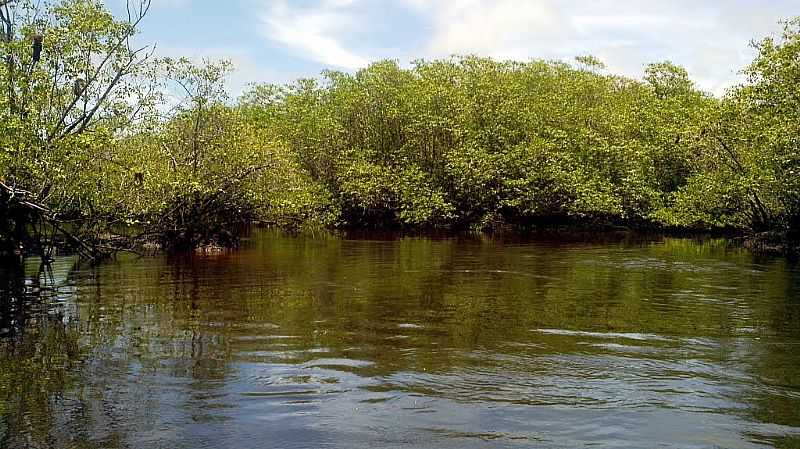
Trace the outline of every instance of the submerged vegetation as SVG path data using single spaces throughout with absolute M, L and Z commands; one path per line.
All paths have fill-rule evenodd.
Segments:
M 134 46 L 137 26 L 149 9 L 149 0 L 128 3 L 128 17 L 119 21 L 96 0 L 60 0 L 42 8 L 27 0 L 0 0 L 2 31 L 0 77 L 0 253 L 38 252 L 45 257 L 53 241 L 65 241 L 89 257 L 151 241 L 181 249 L 210 244 L 235 245 L 239 227 L 256 222 L 287 226 L 442 227 L 484 229 L 572 224 L 703 230 L 720 229 L 765 236 L 774 241 L 792 241 L 800 227 L 800 20 L 786 22 L 782 35 L 756 42 L 757 58 L 744 71 L 748 79 L 721 98 L 699 91 L 684 69 L 666 61 L 649 65 L 640 80 L 610 74 L 594 56 L 577 57 L 575 63 L 498 61 L 472 56 L 416 62 L 406 69 L 392 61 L 377 62 L 353 74 L 332 71 L 285 86 L 254 85 L 238 99 L 229 98 L 223 86 L 230 64 L 156 58 L 151 48 Z

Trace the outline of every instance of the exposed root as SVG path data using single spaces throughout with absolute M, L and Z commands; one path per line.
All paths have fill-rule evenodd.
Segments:
M 35 195 L 26 190 L 0 182 L 0 205 L 4 210 L 6 216 L 0 232 L 5 249 L 10 250 L 17 255 L 21 255 L 26 251 L 32 251 L 41 256 L 43 261 L 47 262 L 52 259 L 52 251 L 56 244 L 56 239 L 58 235 L 83 258 L 92 261 L 96 261 L 108 256 L 108 250 L 90 243 L 67 230 L 64 223 L 58 219 L 54 213 L 44 205 L 39 203 Z

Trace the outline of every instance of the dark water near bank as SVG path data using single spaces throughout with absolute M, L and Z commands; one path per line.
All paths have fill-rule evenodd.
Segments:
M 718 448 L 800 447 L 800 270 L 784 259 L 757 259 L 722 242 L 663 239 L 647 242 L 615 241 L 600 243 L 450 239 L 350 240 L 330 237 L 294 238 L 265 233 L 240 252 L 180 259 L 154 258 L 124 260 L 94 268 L 73 268 L 69 260 L 59 261 L 49 282 L 60 286 L 56 292 L 41 288 L 33 277 L 4 272 L 0 278 L 0 447 L 207 448 L 495 447 Z

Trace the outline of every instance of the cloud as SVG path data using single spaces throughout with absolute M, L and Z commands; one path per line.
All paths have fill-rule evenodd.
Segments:
M 263 26 L 261 32 L 266 38 L 276 42 L 295 52 L 298 56 L 332 66 L 348 69 L 356 69 L 366 66 L 369 61 L 365 58 L 346 48 L 339 37 L 345 34 L 350 34 L 360 28 L 360 23 L 351 10 L 358 0 L 323 0 L 316 7 L 308 8 L 291 7 L 287 1 L 279 0 L 272 3 L 266 12 L 262 14 L 261 21 Z
M 564 30 L 559 26 L 565 22 L 559 11 L 547 2 L 531 0 L 497 0 L 489 2 L 478 0 L 452 0 L 436 4 L 434 13 L 436 22 L 433 36 L 428 45 L 428 52 L 438 56 L 444 56 L 455 53 L 474 53 L 501 58 L 527 58 L 536 52 L 536 47 L 544 48 L 548 42 L 554 42 L 564 35 Z M 431 7 L 418 2 L 417 7 Z
M 581 54 L 594 54 L 607 63 L 610 71 L 636 77 L 640 76 L 646 64 L 668 59 L 685 66 L 703 89 L 719 94 L 740 79 L 736 73 L 752 59 L 753 52 L 748 49 L 749 41 L 778 29 L 778 20 L 795 14 L 790 0 L 774 0 L 767 9 L 757 3 L 743 0 L 675 0 L 668 2 L 655 2 L 639 0 L 597 0 L 590 2 L 578 0 L 398 0 L 428 23 L 432 35 L 422 50 L 429 57 L 441 57 L 453 54 L 475 54 L 505 59 L 568 59 Z
M 225 47 L 249 75 L 257 79 L 267 76 L 283 79 L 281 75 L 259 70 L 256 66 L 270 66 L 283 72 L 314 76 L 321 66 L 347 70 L 363 68 L 376 57 L 398 59 L 404 65 L 417 58 L 447 57 L 453 54 L 475 54 L 502 59 L 554 59 L 569 60 L 578 55 L 593 54 L 607 64 L 609 72 L 640 78 L 647 63 L 668 60 L 684 66 L 701 88 L 718 94 L 741 80 L 737 73 L 751 61 L 754 54 L 749 47 L 749 40 L 779 31 L 778 20 L 797 14 L 797 0 L 770 0 L 769 8 L 751 0 L 679 0 L 661 1 L 639 0 L 232 0 L 221 10 L 216 3 L 190 0 L 153 0 L 154 12 L 155 25 L 145 24 L 149 31 L 164 33 L 163 43 L 188 46 L 207 53 L 207 46 Z M 167 7 L 183 8 L 193 20 L 175 22 Z M 234 26 L 208 26 L 221 18 Z M 125 0 L 108 0 L 119 11 Z

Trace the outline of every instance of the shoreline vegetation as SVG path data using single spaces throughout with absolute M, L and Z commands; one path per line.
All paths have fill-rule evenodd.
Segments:
M 116 18 L 96 0 L 58 0 L 44 7 L 30 0 L 0 0 L 0 256 L 15 258 L 33 253 L 48 261 L 56 247 L 68 246 L 87 260 L 150 245 L 172 250 L 233 247 L 249 224 L 267 224 L 284 228 L 505 230 L 563 228 L 653 230 L 664 232 L 714 232 L 746 238 L 753 251 L 793 252 L 798 248 L 800 225 L 800 19 L 786 21 L 780 34 L 754 42 L 756 59 L 742 71 L 746 79 L 719 98 L 699 90 L 683 68 L 666 61 L 648 65 L 641 80 L 614 75 L 594 56 L 579 56 L 571 63 L 555 61 L 499 61 L 470 55 L 415 63 L 406 68 L 393 61 L 379 61 L 353 74 L 333 71 L 286 85 L 254 84 L 238 98 L 230 98 L 223 85 L 233 69 L 229 62 L 159 58 L 153 46 L 139 46 L 138 27 L 149 11 L 150 0 L 129 0 L 126 18 Z

